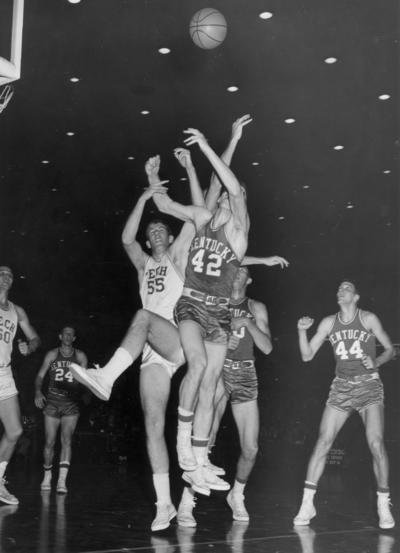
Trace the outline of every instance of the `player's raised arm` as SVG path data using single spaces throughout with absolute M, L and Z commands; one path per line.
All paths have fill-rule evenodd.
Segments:
M 247 114 L 235 120 L 232 126 L 232 131 L 230 140 L 225 150 L 221 156 L 222 161 L 227 165 L 230 166 L 235 151 L 238 143 L 242 136 L 243 127 L 252 122 L 252 118 Z M 206 207 L 212 212 L 216 209 L 218 198 L 220 194 L 222 186 L 221 182 L 216 173 L 213 172 L 211 179 L 209 188 L 206 195 Z
M 317 331 L 309 341 L 307 335 L 307 330 L 314 324 L 314 319 L 307 316 L 304 316 L 299 319 L 297 326 L 298 330 L 299 344 L 302 360 L 306 362 L 312 360 L 317 352 L 320 348 L 327 337 L 333 325 L 334 316 L 329 316 L 323 319 L 319 325 Z
M 274 256 L 264 257 L 260 257 L 246 256 L 242 259 L 241 265 L 258 265 L 263 264 L 261 265 L 271 266 L 280 265 L 281 268 L 285 268 L 289 266 L 289 262 L 284 258 L 280 256 L 275 255 Z
M 143 250 L 140 244 L 137 240 L 137 234 L 145 206 L 148 200 L 153 197 L 156 188 L 146 188 L 139 198 L 126 223 L 122 235 L 122 243 L 131 261 L 139 273 L 144 267 L 148 256 Z

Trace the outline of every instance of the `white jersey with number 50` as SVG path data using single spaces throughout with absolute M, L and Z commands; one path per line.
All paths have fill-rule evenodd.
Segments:
M 4 367 L 9 365 L 11 360 L 12 343 L 17 330 L 18 320 L 18 315 L 14 305 L 12 302 L 8 301 L 8 309 L 6 310 L 0 308 L 0 367 Z
M 153 257 L 149 256 L 145 267 L 143 279 L 140 288 L 140 292 L 143 308 L 153 312 L 169 321 L 173 321 L 173 311 L 178 300 L 182 294 L 183 286 L 183 278 L 167 253 L 157 262 Z

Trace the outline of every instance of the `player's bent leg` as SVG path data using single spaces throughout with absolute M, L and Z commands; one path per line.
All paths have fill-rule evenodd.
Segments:
M 140 394 L 145 423 L 147 449 L 153 474 L 153 482 L 156 494 L 156 515 L 151 525 L 151 531 L 159 531 L 167 528 L 177 513 L 172 503 L 170 495 L 169 470 L 169 460 L 167 447 L 164 434 L 165 424 L 165 414 L 169 397 L 171 376 L 167 371 L 166 366 L 154 363 L 142 367 L 140 375 Z
M 249 515 L 246 509 L 244 501 L 244 489 L 251 472 L 254 466 L 258 451 L 259 419 L 259 412 L 257 400 L 253 400 L 240 403 L 232 403 L 232 411 L 238 431 L 240 442 L 241 452 L 237 467 L 234 486 L 227 497 L 227 501 L 232 510 L 233 519 L 241 521 L 249 521 Z
M 203 341 L 201 327 L 194 321 L 186 320 L 179 323 L 179 332 L 182 345 L 187 362 L 187 370 L 180 387 L 178 415 L 177 452 L 180 467 L 185 471 L 194 471 L 198 465 L 192 448 L 191 440 L 194 414 L 194 408 L 197 402 L 199 386 L 205 370 L 207 361 L 206 352 Z
M 227 401 L 227 397 L 222 374 L 218 380 L 216 391 L 214 398 L 214 417 L 209 440 L 207 457 L 206 458 L 206 466 L 216 474 L 216 475 L 221 476 L 225 475 L 225 469 L 214 464 L 210 461 L 209 456 L 211 455 L 212 449 L 215 446 L 216 438 L 222 418 L 226 409 Z
M 8 491 L 5 485 L 5 480 L 4 475 L 9 461 L 15 449 L 17 442 L 23 431 L 21 423 L 21 418 L 19 404 L 17 394 L 0 401 L 0 419 L 4 428 L 4 432 L 0 444 L 0 501 L 12 505 L 17 505 L 19 502 L 17 498 Z
M 365 426 L 367 440 L 373 459 L 373 466 L 377 484 L 377 508 L 379 520 L 379 527 L 383 529 L 389 529 L 395 527 L 395 521 L 391 512 L 391 508 L 389 484 L 389 466 L 388 457 L 384 443 L 384 409 L 382 404 L 375 404 L 369 406 L 361 411 L 360 414 Z
M 54 450 L 57 433 L 60 425 L 60 418 L 51 416 L 44 414 L 45 443 L 43 452 L 44 466 L 44 476 L 41 485 L 41 491 L 48 491 L 51 489 L 52 473 L 52 469 L 54 454 Z
M 343 411 L 335 408 L 329 405 L 326 405 L 320 424 L 319 436 L 310 459 L 308 466 L 302 502 L 300 509 L 294 520 L 294 525 L 303 526 L 308 525 L 310 521 L 316 514 L 316 510 L 313 502 L 319 480 L 323 472 L 328 453 L 338 433 L 348 418 L 350 413 L 349 411 Z
M 61 449 L 60 456 L 59 473 L 56 491 L 59 493 L 67 493 L 66 479 L 68 475 L 72 453 L 72 439 L 79 417 L 79 413 L 78 413 L 66 416 L 62 416 L 61 421 Z
M 221 375 L 223 365 L 226 353 L 226 344 L 218 343 L 205 342 L 205 346 L 207 354 L 208 363 L 200 385 L 199 395 L 194 418 L 193 433 L 193 439 L 198 444 L 195 448 L 195 454 L 198 465 L 203 468 L 204 475 L 206 484 L 212 489 L 219 490 L 226 490 L 230 489 L 230 485 L 205 466 L 208 452 L 208 443 L 214 417 L 214 399 L 218 381 Z

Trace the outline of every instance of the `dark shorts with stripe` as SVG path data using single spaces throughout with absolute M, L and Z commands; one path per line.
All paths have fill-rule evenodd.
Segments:
M 202 336 L 205 341 L 217 344 L 227 344 L 230 331 L 231 315 L 228 306 L 214 305 L 210 305 L 187 296 L 181 296 L 176 305 L 174 314 L 177 324 L 184 321 L 190 320 L 196 322 L 201 328 Z
M 246 361 L 242 362 L 225 362 L 223 370 L 223 377 L 226 394 L 233 404 L 243 403 L 256 400 L 258 397 L 258 381 L 254 362 Z
M 75 416 L 80 414 L 79 404 L 77 402 L 66 396 L 49 394 L 47 398 L 46 404 L 43 410 L 44 415 L 46 415 L 50 417 L 59 418 L 70 416 Z
M 384 392 L 382 382 L 378 375 L 364 375 L 361 377 L 345 378 L 335 377 L 331 385 L 329 396 L 327 401 L 327 405 L 344 412 L 349 412 L 354 410 L 359 412 L 372 405 L 384 405 Z

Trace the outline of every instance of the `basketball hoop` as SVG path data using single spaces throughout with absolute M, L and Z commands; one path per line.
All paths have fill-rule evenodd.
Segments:
M 0 114 L 4 111 L 12 97 L 14 93 L 14 88 L 10 85 L 6 85 L 3 89 L 0 94 Z
M 13 0 L 12 30 L 11 35 L 11 52 L 9 60 L 0 56 L 0 85 L 7 85 L 10 83 L 19 79 L 21 74 L 22 41 L 23 27 L 24 0 Z M 12 87 L 5 87 L 1 94 L 1 111 L 3 111 L 11 98 L 13 92 Z

